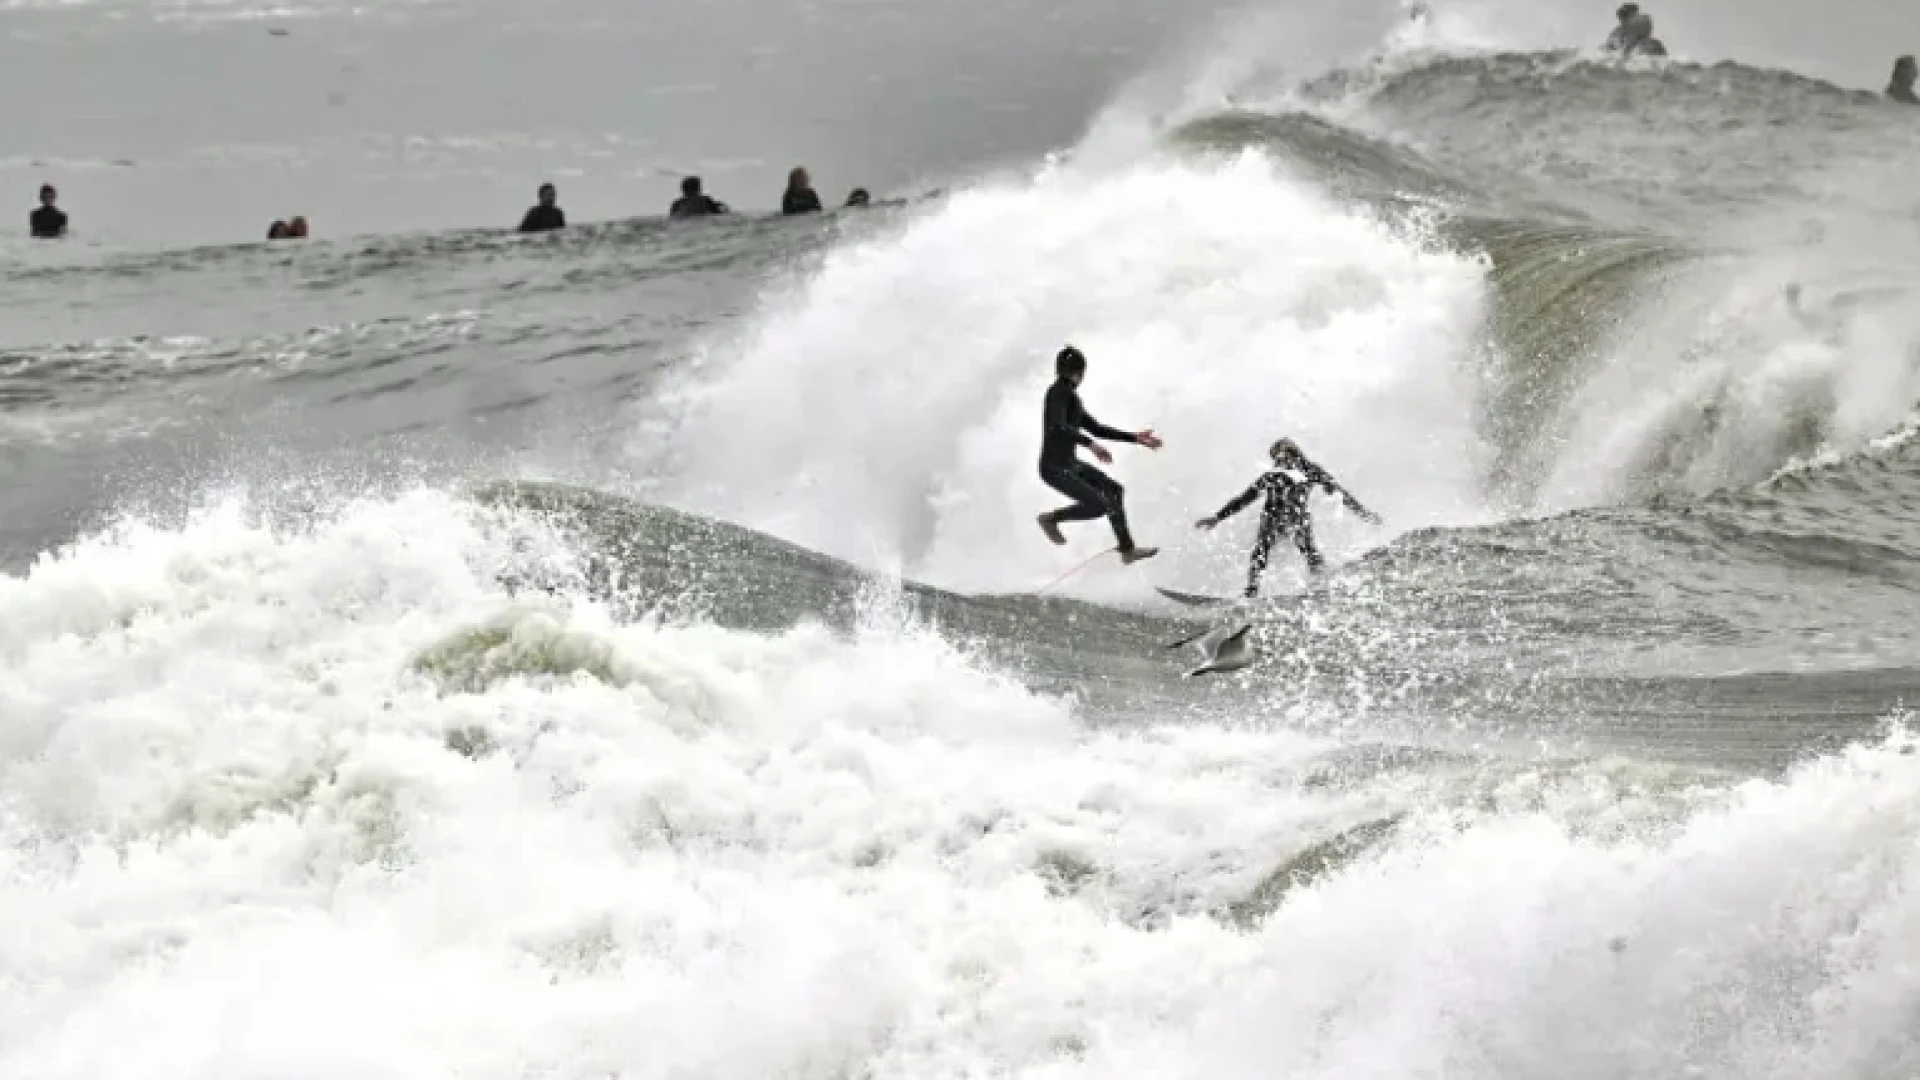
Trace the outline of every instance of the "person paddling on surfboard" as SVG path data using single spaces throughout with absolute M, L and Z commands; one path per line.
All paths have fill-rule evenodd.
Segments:
M 1057 546 L 1066 542 L 1058 527 L 1063 522 L 1093 520 L 1104 516 L 1110 520 L 1123 563 L 1130 564 L 1156 555 L 1158 548 L 1135 546 L 1124 512 L 1124 488 L 1097 468 L 1077 459 L 1076 446 L 1086 446 L 1101 463 L 1111 463 L 1111 453 L 1093 439 L 1132 443 L 1156 450 L 1163 444 L 1151 430 L 1130 433 L 1106 426 L 1087 413 L 1076 391 L 1088 368 L 1084 353 L 1068 344 L 1056 355 L 1056 379 L 1045 395 L 1043 437 L 1039 466 L 1041 480 L 1074 501 L 1072 505 L 1038 515 L 1038 523 L 1049 540 Z
M 1264 495 L 1260 524 L 1251 555 L 1245 597 L 1255 597 L 1273 546 L 1284 536 L 1290 536 L 1314 575 L 1322 572 L 1325 562 L 1314 541 L 1307 501 L 1313 487 L 1319 486 L 1330 494 L 1339 494 L 1349 509 L 1376 525 L 1381 518 L 1363 506 L 1320 467 L 1308 460 L 1291 439 L 1282 439 L 1273 444 L 1269 451 L 1274 467 L 1257 478 L 1252 485 L 1214 515 L 1197 521 L 1196 527 L 1208 531 Z

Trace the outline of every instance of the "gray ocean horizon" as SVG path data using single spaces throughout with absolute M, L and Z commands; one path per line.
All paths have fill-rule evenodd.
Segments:
M 639 8 L 596 0 L 566 0 L 541 7 L 485 1 L 365 4 L 85 1 L 0 7 L 0 94 L 14 104 L 0 161 L 0 187 L 18 192 L 23 217 L 40 182 L 58 185 L 82 246 L 194 246 L 259 240 L 272 220 L 304 213 L 322 238 L 513 224 L 540 182 L 555 182 L 574 221 L 612 220 L 663 213 L 682 174 L 699 173 L 722 198 L 744 209 L 775 209 L 787 169 L 806 164 L 831 204 L 855 187 L 905 194 L 1026 162 L 1075 142 L 1108 102 L 1135 80 L 1188 77 L 1224 41 L 1299 79 L 1362 57 L 1403 13 L 1386 2 L 1286 11 L 1237 4 L 1063 3 L 1040 10 L 1016 3 L 784 3 L 664 1 Z M 1797 7 L 1691 3 L 1655 6 L 1659 31 L 1680 59 L 1777 67 L 1871 91 L 1883 87 L 1891 46 L 1917 29 L 1887 5 L 1858 2 L 1812 21 Z M 1490 47 L 1593 49 L 1612 24 L 1607 6 L 1462 4 L 1432 6 Z

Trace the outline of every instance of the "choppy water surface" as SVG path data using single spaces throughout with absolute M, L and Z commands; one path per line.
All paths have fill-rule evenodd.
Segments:
M 1867 95 L 1759 64 L 1617 65 L 1430 25 L 1313 24 L 1373 44 L 1317 66 L 1214 53 L 1183 81 L 1144 59 L 1171 32 L 1165 13 L 1064 11 L 999 60 L 1021 79 L 964 62 L 1006 12 L 985 8 L 935 49 L 892 8 L 843 5 L 704 24 L 688 55 L 759 25 L 772 82 L 811 75 L 845 116 L 814 144 L 890 199 L 871 211 L 669 224 L 653 205 L 681 169 L 722 161 L 751 126 L 702 143 L 690 104 L 654 126 L 590 99 L 576 128 L 652 132 L 561 183 L 592 210 L 554 237 L 471 227 L 497 175 L 507 223 L 525 198 L 518 169 L 586 146 L 496 102 L 501 138 L 448 150 L 445 198 L 374 184 L 363 151 L 391 133 L 339 102 L 334 132 L 259 135 L 353 192 L 316 219 L 361 222 L 295 246 L 180 241 L 204 201 L 164 228 L 132 221 L 128 193 L 204 190 L 266 220 L 299 208 L 245 203 L 286 161 L 202 154 L 117 105 L 9 176 L 75 168 L 126 126 L 126 177 L 61 183 L 84 236 L 0 250 L 0 1075 L 647 1077 L 1893 1077 L 1912 1073 L 1919 768 L 1902 710 L 1920 684 L 1917 274 L 1916 117 Z M 104 5 L 7 14 L 40 55 L 240 40 L 354 47 L 417 149 L 464 107 L 399 79 L 391 55 L 526 39 L 529 71 L 559 33 L 427 4 L 364 20 Z M 1206 617 L 1153 591 L 1235 592 L 1253 522 L 1190 529 L 1251 479 L 1284 433 L 1387 518 L 1378 530 L 1322 506 L 1320 532 L 1337 570 L 1320 590 L 1283 557 L 1254 616 L 1261 662 L 1236 676 L 1188 681 L 1172 642 Z M 1162 557 L 1062 575 L 1109 543 L 1097 524 L 1047 546 L 1031 522 L 1054 498 L 1033 475 L 1040 397 L 1063 339 L 1094 358 L 1084 396 L 1105 421 L 1159 431 L 1166 449 L 1117 453 L 1136 528 Z M 973 71 L 938 107 L 834 72 L 817 19 L 920 72 Z M 891 164 L 849 146 L 922 107 L 939 118 Z M 773 138 L 768 162 L 721 164 L 722 182 L 773 184 L 800 148 Z M 160 111 L 233 96 L 236 75 L 209 69 Z M 1026 103 L 998 134 L 966 112 L 986 99 Z M 657 38 L 608 14 L 600 47 Z M 555 85 L 575 103 L 598 55 Z

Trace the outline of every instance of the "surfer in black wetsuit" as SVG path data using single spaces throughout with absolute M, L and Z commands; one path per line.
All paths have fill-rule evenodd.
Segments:
M 565 213 L 557 206 L 557 192 L 553 183 L 543 183 L 538 190 L 538 204 L 527 211 L 518 229 L 522 233 L 533 233 L 557 230 L 566 227 Z
M 1249 488 L 1225 505 L 1216 515 L 1199 520 L 1195 527 L 1208 531 L 1264 495 L 1260 524 L 1251 556 L 1245 596 L 1257 596 L 1259 581 L 1267 565 L 1272 548 L 1282 537 L 1290 535 L 1313 573 L 1319 574 L 1325 563 L 1315 543 L 1306 499 L 1316 485 L 1330 494 L 1340 494 L 1348 508 L 1376 525 L 1381 520 L 1341 487 L 1324 469 L 1306 459 L 1292 439 L 1281 439 L 1269 449 L 1274 467 L 1257 478 Z
M 796 167 L 790 172 L 787 189 L 783 194 L 782 203 L 782 215 L 792 215 L 822 211 L 823 207 L 820 198 L 811 184 L 809 175 L 805 167 Z
M 1086 357 L 1070 344 L 1056 354 L 1056 380 L 1044 396 L 1043 439 L 1038 474 L 1046 484 L 1075 501 L 1073 505 L 1038 515 L 1038 523 L 1049 540 L 1057 545 L 1066 543 L 1058 525 L 1063 522 L 1091 520 L 1104 516 L 1110 520 L 1123 563 L 1130 564 L 1153 556 L 1159 549 L 1135 546 L 1124 512 L 1124 487 L 1093 466 L 1078 460 L 1076 446 L 1085 445 L 1101 463 L 1111 463 L 1111 454 L 1093 438 L 1132 443 L 1156 450 L 1163 444 L 1150 429 L 1132 433 L 1105 426 L 1086 412 L 1076 391 L 1087 369 Z
M 677 219 L 724 214 L 730 212 L 724 204 L 703 193 L 701 179 L 695 175 L 683 179 L 681 186 L 682 196 L 670 206 L 670 217 Z
M 40 206 L 30 213 L 30 232 L 32 237 L 38 239 L 55 239 L 65 235 L 68 223 L 67 215 L 56 207 L 57 193 L 53 186 L 43 184 L 39 191 Z

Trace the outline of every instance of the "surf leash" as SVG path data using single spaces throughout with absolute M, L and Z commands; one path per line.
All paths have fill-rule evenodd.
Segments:
M 1086 568 L 1094 561 L 1105 555 L 1118 552 L 1118 546 L 1097 552 L 1057 577 L 1037 592 L 1036 596 L 1045 594 L 1055 587 Z

